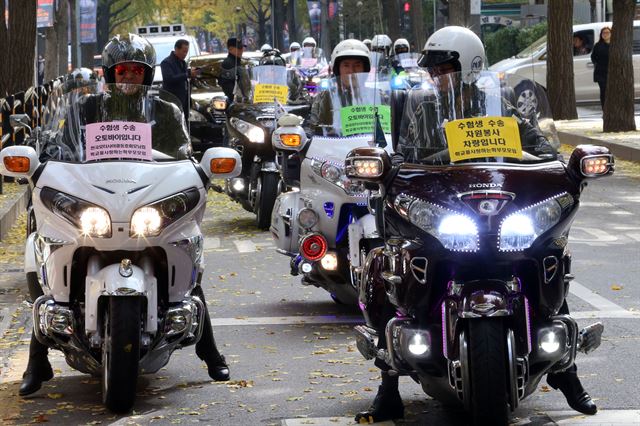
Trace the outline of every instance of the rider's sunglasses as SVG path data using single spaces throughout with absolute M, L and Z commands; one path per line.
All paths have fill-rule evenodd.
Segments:
M 405 47 L 401 48 L 396 48 L 395 50 L 396 54 L 406 53 L 410 50 L 408 48 L 404 48 Z
M 130 73 L 136 75 L 144 75 L 145 71 L 145 66 L 141 64 L 137 64 L 118 64 L 114 66 L 114 70 L 116 75 L 121 76 L 125 75 L 126 73 Z

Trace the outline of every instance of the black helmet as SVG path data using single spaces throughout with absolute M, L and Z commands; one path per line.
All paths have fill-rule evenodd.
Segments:
M 144 38 L 135 34 L 118 34 L 111 39 L 104 48 L 102 54 L 102 65 L 106 83 L 115 83 L 115 76 L 113 67 L 118 63 L 133 62 L 145 65 L 145 76 L 143 84 L 150 86 L 152 83 L 155 70 L 156 60 L 156 54 L 152 45 Z
M 91 85 L 97 83 L 98 79 L 97 74 L 93 70 L 86 68 L 76 68 L 68 74 L 65 78 L 64 85 L 66 90 L 71 90 L 77 88 Z
M 287 66 L 278 49 L 270 49 L 272 50 L 265 51 L 262 57 L 259 62 L 259 65 L 266 65 Z

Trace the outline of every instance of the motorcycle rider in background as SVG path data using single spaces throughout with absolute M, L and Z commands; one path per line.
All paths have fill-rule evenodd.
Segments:
M 397 56 L 404 53 L 410 53 L 410 45 L 407 39 L 399 38 L 394 42 L 393 49 L 393 56 L 391 61 L 391 65 L 393 69 L 394 75 L 398 75 L 405 71 L 400 62 Z
M 102 54 L 103 69 L 106 83 L 110 84 L 114 83 L 120 85 L 123 95 L 135 95 L 138 90 L 136 86 L 140 85 L 151 86 L 155 69 L 156 57 L 154 49 L 146 39 L 134 34 L 115 35 L 105 47 Z M 42 383 L 53 378 L 53 371 L 48 359 L 48 347 L 38 342 L 32 330 L 28 363 L 19 391 L 19 395 L 24 396 L 35 392 L 41 388 Z M 223 356 L 219 353 L 215 343 L 208 310 L 205 310 L 205 317 L 201 339 L 196 345 L 196 355 L 207 364 L 209 376 L 213 379 L 219 381 L 229 380 L 229 369 Z M 175 110 L 175 114 L 167 114 L 168 119 L 174 118 L 181 122 L 175 123 L 173 127 L 178 129 L 182 128 L 186 143 L 189 143 L 182 114 L 177 106 L 169 105 Z M 202 289 L 199 285 L 194 288 L 193 293 L 200 298 L 206 304 Z M 43 294 L 41 289 L 30 289 L 30 296 L 34 300 Z M 81 108 L 88 99 L 82 99 L 79 104 Z M 100 111 L 104 114 L 110 111 Z M 94 109 L 93 113 L 100 113 Z
M 466 75 L 483 69 L 486 57 L 481 40 L 471 31 L 463 27 L 449 26 L 435 32 L 426 42 L 418 65 L 426 68 L 433 78 L 456 72 Z M 381 371 L 381 384 L 374 400 L 369 409 L 356 415 L 354 421 L 378 422 L 404 417 L 404 406 L 398 390 L 398 373 L 382 360 L 376 359 L 375 364 Z M 553 389 L 560 389 L 565 396 L 569 405 L 575 410 L 585 414 L 596 414 L 597 407 L 589 395 L 583 388 L 578 377 L 575 363 L 564 372 L 547 374 L 547 382 Z M 555 150 L 542 134 L 526 120 L 517 118 L 520 122 L 519 126 L 523 150 L 534 155 L 555 158 Z M 411 131 L 408 123 L 402 122 L 399 141 L 391 160 L 394 166 L 413 161 L 413 149 L 406 136 Z M 377 328 L 379 349 L 386 349 L 387 343 L 384 337 L 386 324 L 395 314 L 395 308 L 387 299 Z M 569 314 L 566 299 L 558 314 Z M 405 108 L 414 108 L 409 97 Z M 377 210 L 382 213 L 382 202 L 379 201 Z M 449 158 L 442 158 L 442 162 L 448 163 Z M 516 118 L 518 112 L 513 107 Z M 461 98 L 466 94 L 460 93 Z
M 384 75 L 389 75 L 392 73 L 392 69 L 390 61 L 390 56 L 392 52 L 392 41 L 387 34 L 378 34 L 373 37 L 371 44 L 371 65 L 377 69 L 377 74 Z
M 371 51 L 371 45 L 372 43 L 371 39 L 364 39 L 363 42 L 369 51 Z
M 305 103 L 307 100 L 304 95 L 304 85 L 297 73 L 293 70 L 288 70 L 287 75 L 287 85 L 289 89 L 288 103 Z M 277 49 L 273 49 L 263 53 L 263 57 L 259 60 L 259 65 L 269 65 L 286 67 L 286 62 Z M 249 89 L 246 93 L 250 93 L 250 88 L 246 88 Z M 242 83 L 246 85 L 246 82 Z

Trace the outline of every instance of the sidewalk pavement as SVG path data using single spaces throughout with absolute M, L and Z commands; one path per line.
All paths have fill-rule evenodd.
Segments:
M 588 144 L 604 146 L 608 147 L 611 151 L 615 158 L 631 161 L 640 162 L 640 116 L 635 117 L 637 131 L 632 132 L 612 133 L 602 133 L 603 122 L 600 118 L 589 118 L 585 119 L 556 121 L 555 123 L 561 143 L 576 146 L 582 144 Z
M 27 201 L 28 203 L 27 185 L 21 185 L 17 183 L 11 183 L 3 182 L 3 192 L 0 196 L 0 241 L 4 240 L 7 234 L 19 216 L 26 211 Z

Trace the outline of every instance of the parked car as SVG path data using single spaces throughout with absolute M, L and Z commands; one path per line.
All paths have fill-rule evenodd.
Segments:
M 222 146 L 226 130 L 226 112 L 228 101 L 222 89 L 218 84 L 217 78 L 223 60 L 228 56 L 225 54 L 209 54 L 191 58 L 189 62 L 190 67 L 202 69 L 200 77 L 191 80 L 191 93 L 189 121 L 193 149 L 197 157 L 199 152 L 203 152 L 210 147 Z M 250 67 L 257 65 L 259 58 L 262 56 L 261 52 L 245 52 L 243 56 L 243 65 Z
M 600 30 L 606 26 L 612 26 L 610 21 L 577 25 L 573 26 L 573 34 L 583 39 L 588 52 L 584 54 L 574 56 L 574 73 L 576 101 L 584 104 L 588 103 L 599 104 L 599 87 L 593 80 L 594 65 L 591 60 L 590 55 L 594 45 L 599 39 Z M 547 85 L 547 37 L 544 36 L 513 57 L 501 61 L 488 68 L 492 71 L 502 72 L 519 76 L 525 79 L 530 79 L 546 89 Z M 634 21 L 633 44 L 634 90 L 636 101 L 640 101 L 640 20 Z M 527 116 L 526 110 L 534 109 L 535 98 L 531 87 L 515 87 L 518 107 Z

